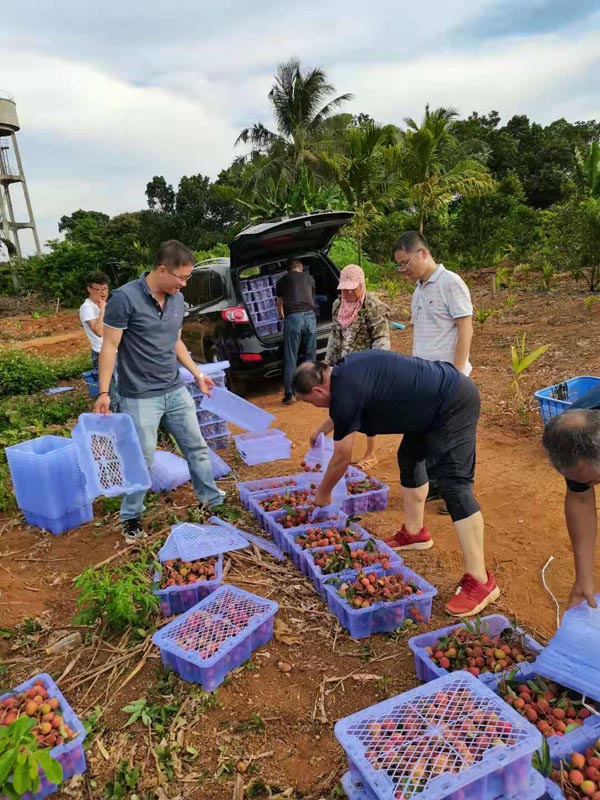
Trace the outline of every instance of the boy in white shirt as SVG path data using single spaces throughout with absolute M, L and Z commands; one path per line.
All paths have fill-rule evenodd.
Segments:
M 91 347 L 93 370 L 98 371 L 98 360 L 102 345 L 104 322 L 104 314 L 109 292 L 109 278 L 104 272 L 90 272 L 86 277 L 86 287 L 88 296 L 80 307 L 79 312 L 80 320 Z M 118 396 L 115 375 L 113 374 L 110 385 L 111 410 L 118 411 Z

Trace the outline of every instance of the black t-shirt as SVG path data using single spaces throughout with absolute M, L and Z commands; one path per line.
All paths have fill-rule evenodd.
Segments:
M 331 378 L 330 416 L 334 423 L 334 439 L 338 441 L 356 431 L 369 435 L 423 432 L 435 426 L 440 420 L 451 403 L 459 378 L 459 373 L 453 365 L 445 362 L 424 360 L 386 351 L 370 350 L 348 355 L 333 368 Z
M 569 409 L 589 409 L 593 410 L 600 409 L 600 387 L 596 387 L 585 394 L 578 400 L 571 405 Z M 588 490 L 591 487 L 587 484 L 565 479 L 568 487 L 571 491 L 578 492 L 583 492 Z
M 276 296 L 283 299 L 284 316 L 288 316 L 289 314 L 314 311 L 315 305 L 314 298 L 315 286 L 315 282 L 309 272 L 292 271 L 280 278 L 276 286 Z

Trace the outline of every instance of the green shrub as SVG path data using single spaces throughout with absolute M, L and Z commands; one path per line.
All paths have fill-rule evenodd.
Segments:
M 5 396 L 32 394 L 55 385 L 58 380 L 74 377 L 91 368 L 91 359 L 88 353 L 51 360 L 46 360 L 20 349 L 15 349 L 0 352 L 0 397 Z
M 358 264 L 358 251 L 356 243 L 352 237 L 346 236 L 338 236 L 334 241 L 329 252 L 329 256 L 333 262 L 340 270 L 347 265 L 351 263 Z M 368 287 L 376 287 L 387 278 L 394 277 L 395 271 L 392 266 L 386 266 L 378 264 L 370 260 L 363 251 L 362 267 L 365 274 Z

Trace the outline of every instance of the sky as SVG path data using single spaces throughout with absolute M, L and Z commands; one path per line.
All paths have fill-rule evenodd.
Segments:
M 145 184 L 158 173 L 176 186 L 182 176 L 200 173 L 214 177 L 245 149 L 233 145 L 241 129 L 257 121 L 272 125 L 267 95 L 278 63 L 296 56 L 305 67 L 322 66 L 338 92 L 355 94 L 344 110 L 368 113 L 380 122 L 401 124 L 405 117 L 421 118 L 425 106 L 454 106 L 462 116 L 496 109 L 505 120 L 518 112 L 544 124 L 562 116 L 571 121 L 600 118 L 600 6 L 596 0 L 423 0 L 378 0 L 377 4 L 354 0 L 304 0 L 294 4 L 263 0 L 260 5 L 241 0 L 104 0 L 101 4 L 74 0 L 6 0 L 0 18 L 0 88 L 15 97 L 21 125 L 19 144 L 41 241 L 58 237 L 58 218 L 79 208 L 99 210 L 112 215 L 145 207 Z

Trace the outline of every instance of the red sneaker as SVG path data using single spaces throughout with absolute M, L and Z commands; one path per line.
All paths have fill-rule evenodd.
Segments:
M 500 592 L 493 575 L 487 570 L 487 581 L 483 583 L 479 582 L 469 573 L 464 574 L 453 597 L 446 603 L 445 608 L 448 613 L 454 616 L 461 617 L 473 616 L 479 614 L 485 607 L 499 598 Z
M 427 529 L 424 526 L 418 534 L 409 534 L 404 524 L 399 532 L 389 538 L 384 540 L 384 543 L 396 550 L 427 550 L 433 546 L 433 541 Z

